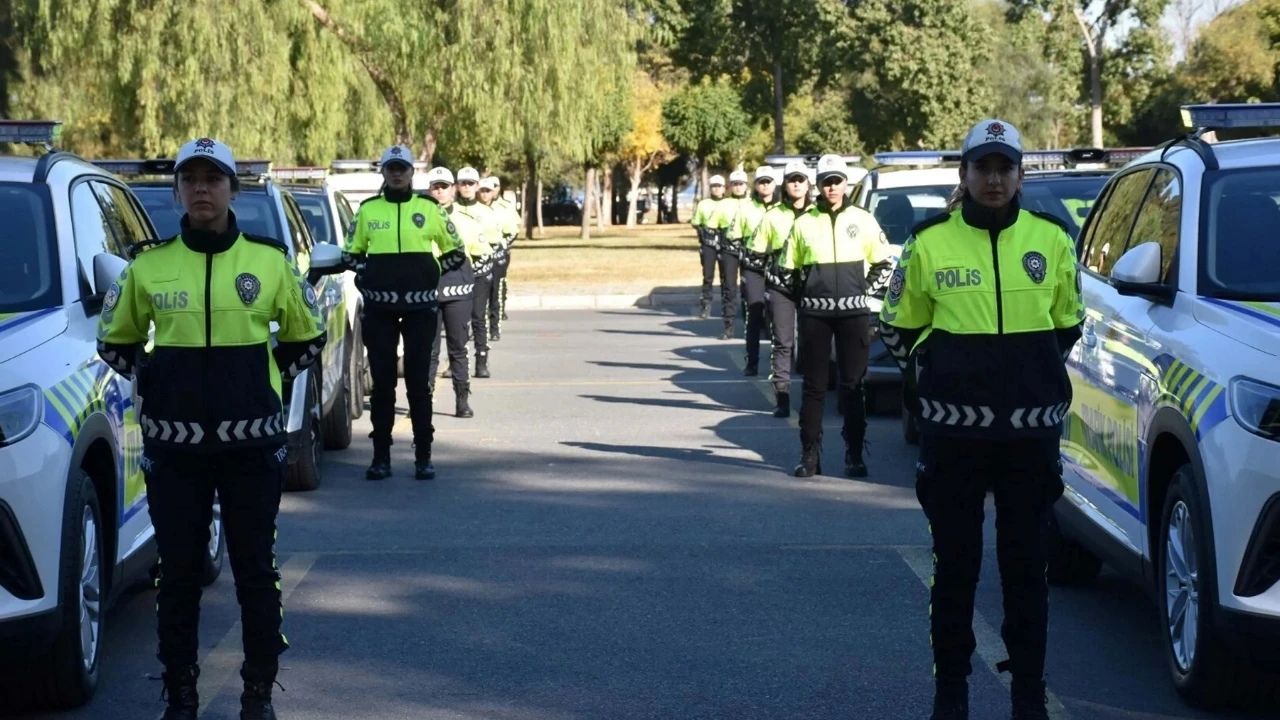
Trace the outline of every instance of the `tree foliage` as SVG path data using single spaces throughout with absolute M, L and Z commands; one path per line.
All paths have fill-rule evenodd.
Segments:
M 672 147 L 681 152 L 692 154 L 705 162 L 729 163 L 737 160 L 742 148 L 752 131 L 746 113 L 742 110 L 740 93 L 724 78 L 716 80 L 706 79 L 697 84 L 689 86 L 674 94 L 665 101 L 662 108 L 662 132 Z

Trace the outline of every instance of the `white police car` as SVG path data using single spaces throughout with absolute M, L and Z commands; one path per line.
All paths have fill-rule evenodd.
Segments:
M 99 677 L 101 641 L 110 601 L 157 564 L 141 466 L 142 435 L 135 418 L 133 385 L 96 357 L 96 326 L 105 291 L 126 265 L 129 246 L 154 237 L 154 229 L 136 198 L 124 184 L 73 154 L 49 150 L 39 158 L 0 156 L 0 398 L 0 708 L 79 706 L 93 694 Z M 59 135 L 60 123 L 0 121 L 0 141 L 50 145 Z M 206 582 L 213 582 L 221 569 L 224 551 L 219 513 L 214 509 Z
M 1050 578 L 1057 582 L 1083 582 L 1096 577 L 1103 559 L 1143 584 L 1157 601 L 1170 673 L 1177 690 L 1190 702 L 1204 706 L 1254 696 L 1280 703 L 1280 683 L 1257 671 L 1280 658 L 1280 329 L 1280 138 L 1206 143 L 1199 131 L 1157 147 L 1119 170 L 1107 183 L 1077 238 L 1085 307 L 1083 336 L 1067 360 L 1075 398 L 1061 438 L 1067 491 L 1057 506 Z M 1183 110 L 1188 125 L 1201 128 L 1280 127 L 1280 104 L 1191 106 Z

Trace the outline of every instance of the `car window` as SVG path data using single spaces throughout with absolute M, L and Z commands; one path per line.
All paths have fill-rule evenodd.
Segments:
M 944 211 L 955 184 L 944 185 L 877 189 L 871 193 L 867 207 L 884 231 L 890 243 L 901 245 L 905 243 L 915 225 Z
M 1154 170 L 1139 170 L 1118 178 L 1109 190 L 1101 208 L 1090 223 L 1085 238 L 1086 246 L 1083 263 L 1087 270 L 1108 277 L 1112 264 L 1124 251 L 1138 209 L 1153 175 Z
M 335 200 L 338 207 L 342 238 L 342 244 L 344 248 L 350 235 L 354 233 L 355 219 L 355 214 L 352 209 L 345 196 L 341 193 L 335 193 Z
M 1161 245 L 1161 278 L 1163 282 L 1170 282 L 1170 271 L 1174 266 L 1180 235 L 1179 231 L 1181 216 L 1181 191 L 1180 180 L 1174 171 L 1163 167 L 1157 173 L 1137 216 L 1131 236 L 1130 247 L 1153 241 Z
M 1097 197 L 1106 184 L 1107 175 L 1092 175 L 1085 177 L 1073 177 L 1065 176 L 1038 178 L 1028 176 L 1024 182 L 1021 201 L 1022 208 L 1049 214 L 1059 218 L 1067 225 L 1072 239 L 1077 236 Z
M 150 239 L 147 224 L 138 217 L 128 193 L 116 185 L 102 181 L 95 180 L 90 183 L 117 241 L 116 248 L 126 254 L 116 253 L 125 259 L 129 259 L 127 252 L 130 247 Z
M 1207 172 L 1203 180 L 1205 188 L 1199 267 L 1200 278 L 1198 292 L 1210 297 L 1265 302 L 1280 302 L 1280 253 L 1276 249 L 1276 234 L 1280 224 L 1280 168 L 1272 167 Z
M 316 243 L 334 243 L 333 234 L 333 223 L 329 218 L 330 208 L 325 195 L 316 193 L 298 193 L 293 196 L 297 203 L 303 217 L 310 230 Z
M 299 270 L 305 273 L 309 268 L 309 256 L 312 245 L 312 238 L 308 227 L 291 194 L 282 191 L 281 196 L 285 206 L 285 217 L 290 236 L 290 241 L 292 245 Z
M 61 304 L 61 294 L 56 236 L 52 226 L 46 186 L 34 186 L 28 183 L 0 183 L 0 259 L 0 327 L 6 322 L 9 314 L 55 307 Z
M 132 189 L 154 225 L 159 238 L 172 238 L 181 233 L 180 220 L 184 212 L 179 202 L 174 198 L 173 189 L 168 185 L 133 185 Z M 275 218 L 275 212 L 271 198 L 263 190 L 245 191 L 242 185 L 242 192 L 232 201 L 232 209 L 241 232 L 282 240 Z
M 126 242 L 116 236 L 112 218 L 119 218 L 113 209 L 109 213 L 99 201 L 92 182 L 79 182 L 72 188 L 70 198 L 75 252 L 78 262 L 78 271 L 84 285 L 89 287 L 93 275 L 94 259 L 98 254 L 109 253 L 122 258 L 128 258 Z

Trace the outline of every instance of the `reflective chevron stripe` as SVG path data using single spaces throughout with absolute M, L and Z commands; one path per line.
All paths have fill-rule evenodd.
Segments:
M 802 297 L 801 302 L 801 308 L 812 310 L 823 310 L 828 311 L 843 310 L 866 309 L 868 305 L 866 296 L 860 295 L 859 296 L 843 297 L 838 299 L 830 298 L 820 298 Z
M 320 356 L 324 346 L 312 344 L 307 347 L 306 351 L 291 364 L 288 368 L 284 370 L 284 375 L 288 378 L 294 378 L 301 374 L 304 370 L 315 362 Z
M 946 403 L 920 398 L 922 419 L 943 425 L 966 427 L 977 427 L 986 428 L 991 426 L 996 416 L 991 407 Z
M 466 285 L 460 285 L 442 288 L 439 292 L 440 297 L 453 298 L 465 297 L 474 293 L 474 284 L 468 284 Z
M 1061 422 L 1069 407 L 1069 403 L 1064 402 L 1056 405 L 1040 407 L 1020 408 L 1013 411 L 1010 417 L 1010 422 L 1014 429 L 1051 427 Z
M 156 421 L 146 415 L 142 415 L 139 420 L 139 424 L 145 436 L 154 439 L 181 444 L 199 444 L 205 436 L 205 430 L 199 423 L 162 420 Z
M 269 417 L 250 420 L 230 421 L 223 421 L 219 426 L 217 435 L 223 442 L 231 442 L 235 440 L 260 439 L 273 436 L 285 430 L 281 414 L 277 413 Z
M 364 290 L 363 293 L 367 299 L 374 302 L 387 303 L 393 304 L 399 302 L 399 296 L 398 292 L 388 291 Z
M 145 415 L 139 417 L 139 424 L 145 437 L 166 442 L 195 445 L 202 443 L 208 437 L 211 441 L 214 437 L 223 442 L 231 442 L 237 440 L 259 439 L 271 437 L 284 431 L 285 427 L 281 413 L 277 413 L 269 417 L 237 421 L 225 421 L 220 424 L 216 434 L 208 435 L 205 429 L 200 423 L 168 420 L 156 420 Z

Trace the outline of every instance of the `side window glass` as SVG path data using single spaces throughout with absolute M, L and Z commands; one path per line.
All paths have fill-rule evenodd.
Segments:
M 348 239 L 353 234 L 355 218 L 352 210 L 346 199 L 342 194 L 338 193 L 335 197 L 336 204 L 338 208 L 339 224 L 341 225 L 340 231 L 341 239 L 340 246 L 345 247 Z
M 81 280 L 84 286 L 90 287 L 93 270 L 93 260 L 96 255 L 106 252 L 125 257 L 123 244 L 116 239 L 112 225 L 97 198 L 89 182 L 81 182 L 75 186 L 71 193 L 70 200 L 74 237 L 75 250 L 79 266 Z
M 1108 277 L 1112 264 L 1124 251 L 1138 209 L 1153 175 L 1153 171 L 1145 170 L 1125 175 L 1116 181 L 1099 216 L 1091 223 L 1088 248 L 1084 262 L 1086 270 Z
M 309 268 L 309 258 L 311 243 L 309 230 L 296 205 L 296 201 L 288 194 L 282 196 L 285 208 L 285 217 L 299 270 L 305 273 Z
M 1148 242 L 1158 242 L 1161 247 L 1161 280 L 1166 283 L 1170 281 L 1180 237 L 1181 201 L 1180 179 L 1171 169 L 1162 169 L 1157 172 L 1153 183 L 1139 211 L 1131 237 L 1129 248 Z
M 127 251 L 129 247 L 151 239 L 147 223 L 141 218 L 129 193 L 119 186 L 105 182 L 91 181 L 93 188 L 112 228 L 123 249 Z

